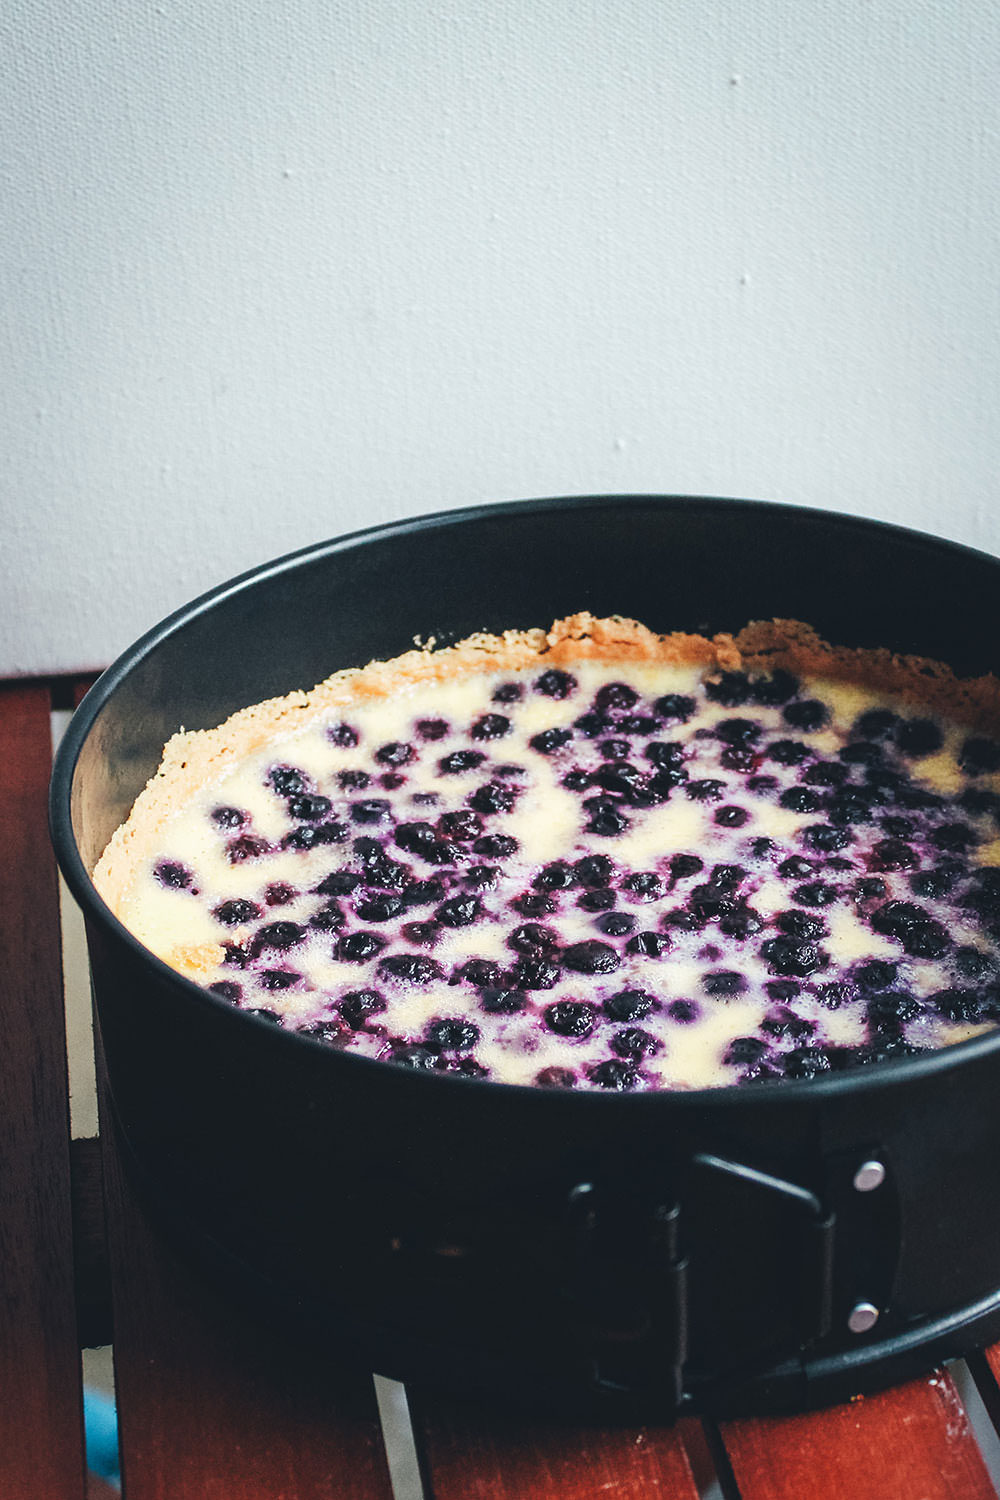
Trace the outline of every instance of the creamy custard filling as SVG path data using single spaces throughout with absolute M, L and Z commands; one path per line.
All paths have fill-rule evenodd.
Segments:
M 240 1008 L 364 1056 L 513 1083 L 600 1089 L 688 1089 L 818 1073 L 946 1045 L 998 1025 L 1000 1009 L 1000 749 L 991 737 L 885 692 L 806 672 L 722 670 L 712 663 L 585 659 L 547 667 L 545 659 L 399 684 L 390 693 L 341 700 L 224 764 L 156 825 L 156 839 L 118 884 L 113 904 L 121 920 L 156 955 Z

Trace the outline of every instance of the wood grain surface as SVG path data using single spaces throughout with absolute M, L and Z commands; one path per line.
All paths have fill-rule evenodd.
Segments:
M 51 761 L 50 694 L 45 685 L 0 684 L 0 948 L 3 1033 L 0 1048 L 0 1096 L 4 1104 L 0 1142 L 0 1495 L 16 1500 L 82 1500 L 84 1489 L 80 1355 L 76 1340 L 71 1227 L 67 1075 L 56 869 L 47 834 L 47 792 Z
M 925 1379 L 820 1412 L 787 1418 L 732 1421 L 720 1424 L 719 1432 L 741 1500 L 903 1500 L 995 1500 L 996 1493 L 971 1430 L 967 1416 L 951 1377 L 941 1370 Z

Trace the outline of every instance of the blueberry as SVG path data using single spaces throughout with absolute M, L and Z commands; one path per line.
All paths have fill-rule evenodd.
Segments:
M 718 801 L 726 789 L 726 782 L 715 779 L 708 778 L 689 782 L 685 785 L 685 792 L 689 799 L 701 802 Z
M 626 948 L 627 953 L 647 957 L 660 958 L 671 946 L 670 940 L 666 934 L 649 931 L 645 931 L 637 934 L 628 941 Z
M 566 744 L 572 739 L 572 730 L 565 728 L 549 728 L 533 736 L 529 741 L 529 746 L 547 757 Z
M 558 700 L 564 700 L 574 692 L 577 686 L 577 681 L 572 675 L 562 670 L 553 668 L 548 670 L 535 680 L 534 690 L 548 697 Z
M 507 945 L 519 953 L 532 957 L 552 953 L 557 949 L 559 942 L 558 934 L 550 927 L 535 923 L 526 923 L 512 930 L 507 939 Z
M 571 888 L 577 884 L 577 873 L 569 865 L 562 861 L 557 861 L 543 867 L 533 879 L 532 884 L 535 889 L 542 891 L 564 890 Z
M 416 728 L 419 735 L 427 741 L 434 742 L 441 740 L 448 734 L 449 726 L 446 720 L 439 718 L 425 718 L 417 721 Z
M 308 780 L 302 771 L 294 767 L 286 765 L 278 765 L 271 768 L 266 779 L 267 783 L 279 796 L 286 797 L 307 789 Z
M 592 1030 L 596 1019 L 594 1008 L 585 1002 L 577 1001 L 561 1001 L 548 1006 L 544 1012 L 544 1021 L 549 1030 L 557 1034 L 569 1037 L 580 1038 L 588 1036 Z
M 230 967 L 245 968 L 250 960 L 250 956 L 246 948 L 237 943 L 223 943 L 224 953 L 223 964 Z
M 828 932 L 827 924 L 821 918 L 799 910 L 789 910 L 779 914 L 775 923 L 783 934 L 794 938 L 808 940 L 823 936 Z
M 552 989 L 559 980 L 559 970 L 557 966 L 542 958 L 526 958 L 519 959 L 512 971 L 511 978 L 515 987 L 525 990 Z
M 608 856 L 601 854 L 596 854 L 583 857 L 573 866 L 577 877 L 581 884 L 591 888 L 609 885 L 614 873 L 614 865 Z
M 887 893 L 887 887 L 885 881 L 877 877 L 867 877 L 859 880 L 854 889 L 854 894 L 859 901 L 865 901 L 884 898 Z
M 860 965 L 854 970 L 854 979 L 863 990 L 886 990 L 896 979 L 897 964 L 875 958 Z
M 810 756 L 809 748 L 800 742 L 784 739 L 773 742 L 765 753 L 771 759 L 782 765 L 791 766 L 799 765 Z
M 748 772 L 752 771 L 758 763 L 758 755 L 751 749 L 728 746 L 721 752 L 720 763 L 724 768 L 735 771 Z M 770 783 L 771 778 L 758 778 Z
M 609 1059 L 587 1069 L 589 1079 L 601 1088 L 618 1091 L 630 1090 L 636 1087 L 639 1081 L 639 1076 L 634 1068 L 630 1066 L 623 1060 Z
M 599 768 L 592 776 L 592 782 L 603 790 L 621 795 L 631 802 L 642 802 L 642 796 L 646 783 L 643 774 L 634 766 L 628 763 L 614 762 Z M 584 804 L 589 808 L 589 802 Z
M 523 683 L 510 681 L 499 685 L 492 694 L 492 702 L 508 704 L 522 700 L 524 691 Z
M 340 938 L 336 946 L 335 955 L 340 961 L 358 963 L 363 962 L 382 950 L 386 944 L 386 939 L 377 934 L 365 931 L 360 931 Z
M 647 796 L 654 801 L 663 801 L 668 799 L 672 791 L 677 787 L 686 783 L 689 779 L 689 774 L 684 767 L 671 767 L 655 771 L 648 781 L 646 789 Z
M 576 1075 L 574 1071 L 566 1067 L 550 1066 L 540 1070 L 535 1079 L 535 1085 L 546 1088 L 572 1088 L 576 1086 Z
M 668 1004 L 666 1013 L 672 1020 L 681 1024 L 687 1024 L 696 1019 L 699 1009 L 696 1003 L 687 999 L 678 999 Z
M 994 966 L 989 956 L 973 946 L 963 946 L 956 951 L 955 958 L 956 968 L 963 977 L 974 980 L 982 979 Z
M 646 871 L 629 874 L 622 882 L 622 889 L 626 891 L 638 901 L 646 903 L 659 899 L 664 893 L 664 886 L 660 877 L 654 871 Z
M 474 958 L 469 960 L 464 964 L 459 972 L 460 977 L 476 987 L 496 988 L 502 984 L 503 972 L 501 965 L 494 961 L 481 958 Z
M 620 957 L 616 950 L 609 945 L 594 939 L 571 945 L 564 950 L 562 960 L 565 966 L 579 973 L 590 975 L 611 973 L 620 966 Z
M 967 811 L 976 816 L 992 815 L 994 819 L 1000 821 L 1000 794 L 979 787 L 970 787 L 965 790 L 959 799 L 959 804 Z
M 839 898 L 839 891 L 837 887 L 828 883 L 820 881 L 815 881 L 802 884 L 794 889 L 791 894 L 794 900 L 803 905 L 816 908 L 833 904 Z
M 348 838 L 349 832 L 345 825 L 332 822 L 324 824 L 304 824 L 297 827 L 282 837 L 280 844 L 282 850 L 306 851 L 332 843 L 343 842 Z
M 411 881 L 410 871 L 407 866 L 390 858 L 374 840 L 359 839 L 354 842 L 354 850 L 361 855 L 367 884 L 374 887 L 402 891 Z M 362 854 L 361 845 L 366 846 L 367 851 Z M 367 846 L 373 844 L 375 849 L 368 851 Z
M 608 798 L 595 798 L 588 801 L 585 805 L 590 815 L 586 830 L 602 837 L 616 837 L 628 829 L 629 825 L 628 819 L 624 816 L 614 802 Z
M 788 879 L 800 879 L 814 872 L 817 867 L 816 863 L 798 855 L 785 859 L 778 867 L 778 873 Z
M 332 805 L 330 799 L 322 795 L 306 792 L 292 795 L 288 800 L 287 805 L 290 816 L 303 821 L 315 822 L 320 820 L 330 812 Z
M 935 846 L 944 852 L 955 853 L 963 853 L 977 841 L 977 834 L 966 824 L 955 822 L 941 825 L 931 833 L 931 840 Z
M 798 1015 L 787 1009 L 770 1013 L 761 1023 L 761 1030 L 771 1037 L 795 1040 L 801 1040 L 813 1034 L 816 1029 L 816 1023 Z
M 661 1043 L 648 1032 L 639 1027 L 628 1027 L 616 1032 L 611 1041 L 611 1049 L 620 1057 L 636 1060 L 648 1055 L 652 1055 L 660 1050 Z
M 485 987 L 480 992 L 479 1001 L 483 1010 L 491 1014 L 513 1014 L 523 1012 L 527 1003 L 527 998 L 522 990 L 500 987 Z
M 667 694 L 656 699 L 653 704 L 653 710 L 660 717 L 670 722 L 687 722 L 697 710 L 697 703 L 694 697 L 677 694 Z
M 597 929 L 606 935 L 615 937 L 625 935 L 634 931 L 637 924 L 637 918 L 626 913 L 613 911 L 603 916 L 595 923 Z
M 305 936 L 305 929 L 299 924 L 289 921 L 278 921 L 264 926 L 255 934 L 254 943 L 255 948 L 283 950 L 295 946 L 301 942 Z
M 746 809 L 735 805 L 727 805 L 715 811 L 712 819 L 718 826 L 737 828 L 744 826 L 749 819 L 750 815 Z
M 282 969 L 271 969 L 260 972 L 257 978 L 258 987 L 269 992 L 279 992 L 292 988 L 301 979 L 301 975 L 294 971 Z
M 857 987 L 850 982 L 842 981 L 823 985 L 818 988 L 816 995 L 817 1000 L 827 1009 L 835 1010 L 854 1001 L 857 995 Z
M 787 1053 L 783 1058 L 785 1075 L 793 1079 L 809 1079 L 831 1069 L 831 1058 L 826 1049 L 815 1047 L 803 1047 L 794 1049 Z
M 646 736 L 657 731 L 662 727 L 659 720 L 647 714 L 635 714 L 624 716 L 618 720 L 615 727 L 620 734 L 636 736 Z
M 242 992 L 241 986 L 235 982 L 224 980 L 213 983 L 207 987 L 210 991 L 231 1002 L 236 1002 L 241 998 Z
M 654 1000 L 648 993 L 640 989 L 627 989 L 604 999 L 601 1009 L 612 1019 L 618 1021 L 628 1021 L 644 1018 L 654 1006 Z
M 323 932 L 338 931 L 345 925 L 346 919 L 342 911 L 335 901 L 329 901 L 318 908 L 310 918 L 308 926 L 312 929 Z
M 670 861 L 670 871 L 673 883 L 688 878 L 702 870 L 703 862 L 699 856 L 681 853 L 673 856 Z
M 913 995 L 902 991 L 887 991 L 869 996 L 867 1003 L 867 1013 L 870 1023 L 877 1027 L 887 1026 L 891 1029 L 914 1019 L 921 1014 L 921 1004 Z
M 841 787 L 848 774 L 848 768 L 838 763 L 826 761 L 818 761 L 808 766 L 803 773 L 803 781 L 808 784 L 829 787 Z
M 557 910 L 557 903 L 555 899 L 547 894 L 540 892 L 527 892 L 520 895 L 510 902 L 511 907 L 526 917 L 536 917 L 550 915 Z
M 895 900 L 887 903 L 873 913 L 871 920 L 875 930 L 900 942 L 906 952 L 912 956 L 936 958 L 941 956 L 950 944 L 947 933 L 925 910 L 912 903 Z
M 801 831 L 801 838 L 809 847 L 819 852 L 831 853 L 845 848 L 853 840 L 849 830 L 828 824 L 809 825 Z
M 343 790 L 364 790 L 370 784 L 371 778 L 368 772 L 358 769 L 340 771 L 337 775 L 338 786 Z
M 737 939 L 744 939 L 760 932 L 764 925 L 763 920 L 757 913 L 747 906 L 739 905 L 732 912 L 724 913 L 719 920 L 720 931 Z
M 448 1050 L 467 1051 L 474 1047 L 480 1036 L 479 1028 L 472 1022 L 459 1018 L 442 1018 L 431 1022 L 427 1027 L 424 1038 L 424 1044 L 436 1051 Z
M 591 785 L 590 773 L 579 769 L 574 769 L 566 774 L 561 780 L 560 784 L 566 789 L 573 792 L 580 792 L 588 789 Z
M 214 909 L 213 914 L 219 922 L 228 927 L 234 927 L 253 920 L 261 915 L 261 908 L 252 901 L 242 898 L 237 898 L 224 902 Z
M 717 971 L 702 976 L 702 988 L 707 995 L 718 997 L 726 997 L 742 993 L 747 989 L 747 980 L 743 975 L 732 971 Z
M 441 936 L 440 924 L 432 920 L 404 922 L 401 927 L 401 936 L 406 940 L 418 946 L 433 947 Z
M 453 897 L 438 907 L 434 914 L 436 920 L 446 926 L 453 928 L 465 927 L 474 923 L 479 913 L 481 904 L 478 898 L 470 895 Z
M 438 770 L 441 775 L 460 774 L 476 768 L 486 759 L 483 752 L 467 749 L 461 749 L 452 752 L 438 761 Z
M 335 1046 L 344 1047 L 346 1033 L 343 1026 L 339 1021 L 331 1019 L 325 1019 L 295 1028 L 297 1034 Z
M 606 715 L 591 711 L 582 715 L 573 723 L 573 727 L 577 729 L 587 738 L 593 739 L 599 735 L 606 732 L 613 727 L 613 721 Z
M 349 812 L 352 821 L 358 824 L 375 824 L 383 821 L 389 816 L 391 805 L 387 799 L 373 798 L 356 801 L 350 805 Z
M 812 813 L 818 811 L 823 805 L 823 796 L 805 786 L 794 786 L 783 791 L 779 798 L 779 803 L 783 808 L 798 813 Z
M 394 833 L 394 842 L 401 848 L 413 853 L 422 853 L 436 842 L 436 833 L 434 828 L 429 822 L 417 822 L 399 823 Z
M 212 821 L 221 829 L 230 829 L 242 826 L 247 820 L 249 815 L 240 809 L 229 806 L 221 806 L 214 809 L 211 814 Z
M 805 977 L 826 966 L 829 961 L 828 956 L 814 943 L 783 936 L 765 940 L 759 952 L 775 973 L 786 976 Z
M 869 869 L 888 872 L 914 868 L 918 863 L 918 858 L 910 846 L 898 838 L 887 838 L 876 842 L 869 857 Z
M 258 836 L 250 835 L 243 835 L 229 842 L 226 847 L 226 856 L 229 864 L 236 864 L 260 857 L 271 852 L 271 845 L 264 839 Z
M 973 737 L 966 740 L 961 748 L 959 763 L 968 774 L 975 775 L 983 773 L 992 773 L 1000 770 L 1000 744 L 993 740 L 979 737 Z
M 855 731 L 863 740 L 872 741 L 884 740 L 892 733 L 899 721 L 897 715 L 886 709 L 876 709 L 867 710 L 859 717 L 854 726 Z
M 726 707 L 734 708 L 744 705 L 751 697 L 751 690 L 749 681 L 745 673 L 725 671 L 721 673 L 717 680 L 706 683 L 705 688 L 706 695 L 709 699 Z
M 983 1020 L 983 1007 L 981 997 L 974 991 L 961 990 L 952 988 L 940 991 L 930 996 L 927 1002 L 928 1008 L 934 1010 L 953 1021 L 971 1023 Z
M 784 1003 L 794 998 L 801 991 L 801 986 L 797 981 L 789 979 L 767 981 L 765 989 L 770 998 L 776 1001 Z
M 618 897 L 616 892 L 606 887 L 593 890 L 585 891 L 578 900 L 577 905 L 580 909 L 590 912 L 597 912 L 608 911 L 616 906 Z
M 437 962 L 427 956 L 406 953 L 392 955 L 382 958 L 378 965 L 379 974 L 384 978 L 402 981 L 409 984 L 423 985 L 442 978 L 443 974 L 441 967 Z
M 688 902 L 690 910 L 702 922 L 714 921 L 735 911 L 738 903 L 731 894 L 713 883 L 709 882 L 695 887 L 691 891 Z
M 482 742 L 495 740 L 504 737 L 511 731 L 511 720 L 505 716 L 497 713 L 488 713 L 483 715 L 473 723 L 469 732 L 472 739 Z
M 389 921 L 404 910 L 404 901 L 395 894 L 387 893 L 370 897 L 357 905 L 357 915 L 363 922 L 382 922 Z
M 755 721 L 744 718 L 732 718 L 720 722 L 715 729 L 715 736 L 727 745 L 744 748 L 753 744 L 760 736 L 761 728 Z
M 896 745 L 900 752 L 909 757 L 918 758 L 937 752 L 944 743 L 943 735 L 939 727 L 930 720 L 919 718 L 901 722 L 897 727 L 894 736 Z
M 341 748 L 350 748 L 356 746 L 359 742 L 359 736 L 356 730 L 346 723 L 341 722 L 330 725 L 327 730 L 327 738 L 333 744 Z
M 455 840 L 459 842 L 473 841 L 482 833 L 482 820 L 473 810 L 464 809 L 444 814 L 437 820 L 436 833 L 442 838 Z
M 316 894 L 331 895 L 344 895 L 349 894 L 361 883 L 361 877 L 353 872 L 344 870 L 332 872 L 321 881 L 314 889 Z
M 474 852 L 487 858 L 504 859 L 515 853 L 519 847 L 518 841 L 509 835 L 499 834 L 488 834 L 476 840 L 472 847 Z
M 798 680 L 789 672 L 779 668 L 770 677 L 763 677 L 753 680 L 750 685 L 752 700 L 764 706 L 777 706 L 785 702 L 796 694 L 799 688 Z
M 760 1061 L 768 1050 L 765 1043 L 757 1037 L 743 1036 L 732 1039 L 723 1059 L 724 1063 L 730 1066 L 750 1066 Z
M 414 1070 L 432 1070 L 437 1068 L 437 1053 L 419 1044 L 394 1042 L 389 1049 L 379 1054 L 382 1060 Z
M 855 765 L 876 766 L 882 759 L 882 746 L 869 741 L 852 741 L 838 751 L 838 757 L 844 764 Z
M 830 718 L 830 711 L 826 705 L 817 700 L 803 700 L 787 704 L 782 711 L 782 717 L 789 726 L 804 732 L 814 732 L 828 723 Z
M 371 1016 L 384 1012 L 386 1008 L 385 999 L 375 990 L 366 988 L 347 993 L 341 1000 L 338 1006 L 339 1014 L 352 1030 L 360 1029 Z
M 598 748 L 603 758 L 610 760 L 619 760 L 626 759 L 630 753 L 631 747 L 630 742 L 626 739 L 609 738 L 600 742 Z
M 499 871 L 495 866 L 481 865 L 476 865 L 468 868 L 464 876 L 464 881 L 471 889 L 478 890 L 494 889 L 499 884 Z

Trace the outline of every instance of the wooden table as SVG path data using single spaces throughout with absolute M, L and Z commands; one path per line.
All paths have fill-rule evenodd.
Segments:
M 381 1500 L 393 1492 L 372 1379 L 338 1365 L 336 1348 L 321 1360 L 246 1321 L 214 1297 L 154 1236 L 132 1196 L 110 1140 L 70 1140 L 58 887 L 45 824 L 52 710 L 78 700 L 83 682 L 59 679 L 0 683 L 0 943 L 3 999 L 0 1068 L 5 1125 L 0 1146 L 0 1374 L 0 1497 L 4 1500 L 81 1500 L 110 1492 L 84 1475 L 80 1345 L 113 1338 L 125 1496 L 132 1500 Z M 499 1416 L 409 1391 L 410 1411 L 425 1495 L 444 1500 L 608 1497 L 612 1500 L 694 1500 L 709 1493 L 752 1500 L 849 1497 L 853 1500 L 979 1500 L 996 1494 L 953 1376 L 941 1370 L 921 1381 L 819 1413 L 784 1419 L 703 1422 L 688 1418 L 671 1428 L 575 1429 Z M 968 1361 L 990 1419 L 1000 1421 L 1000 1346 Z

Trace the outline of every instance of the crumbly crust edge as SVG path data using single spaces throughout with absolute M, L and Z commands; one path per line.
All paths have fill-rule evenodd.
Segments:
M 780 619 L 752 622 L 735 635 L 721 633 L 711 637 L 680 632 L 657 634 L 635 620 L 617 616 L 599 618 L 582 611 L 555 622 L 550 629 L 509 630 L 500 635 L 479 632 L 452 646 L 434 650 L 434 642 L 386 661 L 337 671 L 310 691 L 297 691 L 244 708 L 213 729 L 177 733 L 167 743 L 160 766 L 137 799 L 127 820 L 114 834 L 94 871 L 94 886 L 113 911 L 117 909 L 140 865 L 155 853 L 161 831 L 181 800 L 223 776 L 230 767 L 274 738 L 298 731 L 335 708 L 387 696 L 423 683 L 449 680 L 463 675 L 547 666 L 569 667 L 583 659 L 611 662 L 649 662 L 703 668 L 707 676 L 723 671 L 770 672 L 780 667 L 808 676 L 833 679 L 871 688 L 974 728 L 997 733 L 1000 728 L 1000 679 L 992 676 L 960 680 L 946 664 L 882 649 L 834 647 L 804 622 Z

